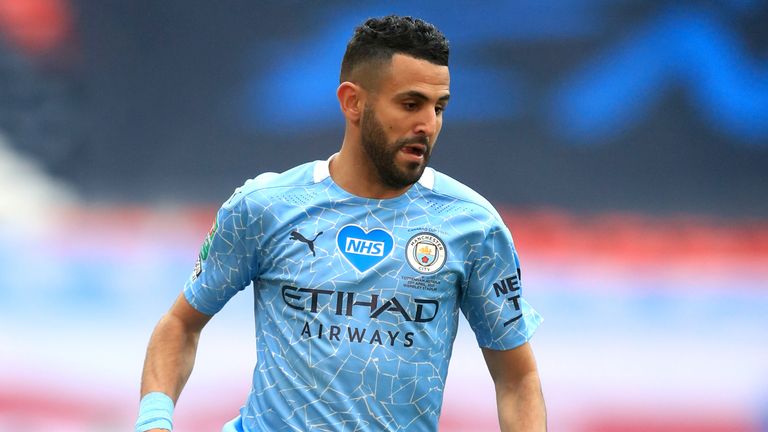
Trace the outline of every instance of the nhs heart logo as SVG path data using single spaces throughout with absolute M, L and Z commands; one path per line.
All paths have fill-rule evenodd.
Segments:
M 392 235 L 383 229 L 373 229 L 367 232 L 358 225 L 346 225 L 337 233 L 337 245 L 339 250 L 347 261 L 360 272 L 364 273 L 391 255 L 394 243 Z

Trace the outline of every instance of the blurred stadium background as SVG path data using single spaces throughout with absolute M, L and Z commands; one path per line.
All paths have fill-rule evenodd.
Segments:
M 0 0 L 0 431 L 130 431 L 137 412 L 140 370 L 149 333 L 187 278 L 216 208 L 244 179 L 331 155 L 340 145 L 343 125 L 334 97 L 339 63 L 352 28 L 366 17 L 393 13 L 417 15 L 437 24 L 452 41 L 452 101 L 432 165 L 482 192 L 501 209 L 520 250 L 527 297 L 547 319 L 534 339 L 553 431 L 768 431 L 768 25 L 768 1 L 535 0 L 472 2 L 334 2 Z M 212 431 L 234 415 L 247 393 L 254 361 L 252 299 L 247 292 L 234 299 L 203 333 L 196 369 L 177 408 L 177 431 Z M 462 322 L 449 375 L 440 431 L 496 430 L 495 406 L 491 382 L 472 334 Z

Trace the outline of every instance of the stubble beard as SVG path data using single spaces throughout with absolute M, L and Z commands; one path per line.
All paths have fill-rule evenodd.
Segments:
M 411 186 L 420 179 L 429 161 L 431 150 L 426 136 L 418 136 L 400 139 L 391 144 L 387 142 L 386 134 L 383 126 L 376 117 L 375 112 L 371 106 L 366 105 L 361 122 L 361 137 L 362 147 L 372 163 L 380 180 L 384 185 L 393 189 L 401 189 Z M 418 143 L 426 145 L 427 149 L 423 157 L 423 162 L 410 162 L 404 167 L 398 166 L 396 162 L 397 154 L 404 145 Z

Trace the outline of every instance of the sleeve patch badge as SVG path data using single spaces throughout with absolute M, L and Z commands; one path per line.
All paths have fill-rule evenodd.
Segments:
M 191 276 L 191 280 L 194 281 L 197 279 L 202 272 L 202 261 L 206 260 L 209 254 L 212 241 L 214 235 L 218 227 L 217 218 L 214 218 L 214 221 L 202 245 L 198 256 Z
M 198 257 L 195 264 L 191 277 L 191 280 L 194 281 L 197 279 L 202 272 L 202 263 L 200 258 Z
M 210 248 L 212 241 L 214 235 L 218 227 L 217 218 L 214 218 L 214 221 L 202 245 L 200 250 L 199 257 L 200 261 L 206 260 L 209 254 Z

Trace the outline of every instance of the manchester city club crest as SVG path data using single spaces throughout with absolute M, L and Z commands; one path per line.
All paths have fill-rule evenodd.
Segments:
M 427 232 L 422 232 L 414 236 L 408 241 L 406 249 L 406 257 L 410 266 L 419 273 L 428 274 L 434 273 L 441 269 L 445 263 L 447 256 L 445 244 L 439 237 Z

